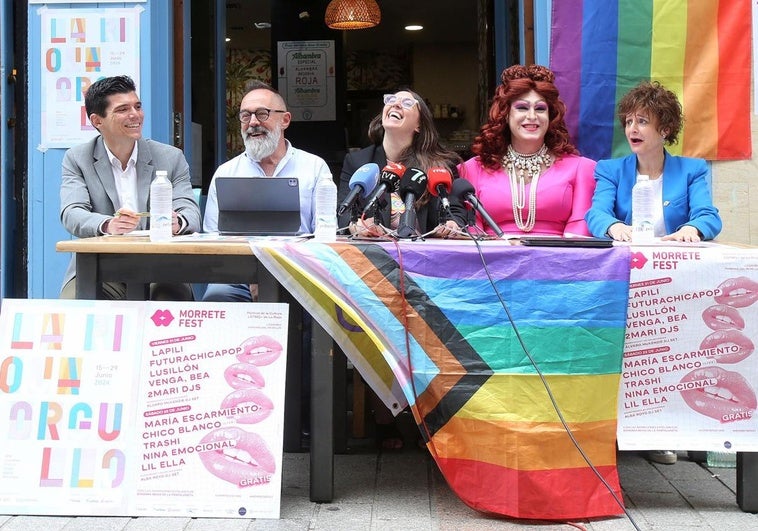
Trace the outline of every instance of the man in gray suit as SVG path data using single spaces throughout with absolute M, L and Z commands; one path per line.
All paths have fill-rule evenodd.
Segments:
M 148 228 L 149 218 L 139 214 L 148 210 L 150 185 L 156 170 L 166 170 L 173 187 L 173 218 L 172 231 L 174 235 L 200 231 L 201 215 L 193 194 L 188 164 L 182 152 L 173 146 L 142 138 L 144 112 L 133 80 L 127 76 L 115 76 L 101 79 L 92 84 L 85 93 L 85 108 L 90 122 L 101 134 L 93 139 L 67 150 L 62 163 L 61 204 L 60 214 L 63 225 L 72 235 L 81 238 L 110 234 L 117 235 Z M 165 283 L 151 285 L 151 298 L 169 300 L 193 300 L 190 285 Z M 73 256 L 64 277 L 61 298 L 75 298 L 75 260 Z M 123 283 L 106 283 L 103 287 L 106 297 L 112 299 L 125 299 L 126 288 Z

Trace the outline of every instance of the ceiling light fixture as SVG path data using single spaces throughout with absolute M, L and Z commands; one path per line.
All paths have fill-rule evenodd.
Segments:
M 381 14 L 380 9 L 375 0 L 333 0 L 327 5 L 325 13 L 325 23 L 329 28 L 341 30 L 350 30 L 371 28 L 377 26 L 381 20 Z
M 423 30 L 424 27 L 421 25 L 408 25 L 404 27 L 405 30 L 410 31 L 418 31 Z

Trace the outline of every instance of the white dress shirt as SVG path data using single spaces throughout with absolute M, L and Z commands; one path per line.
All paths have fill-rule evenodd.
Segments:
M 273 177 L 295 177 L 299 179 L 300 211 L 301 223 L 299 231 L 303 233 L 313 233 L 315 229 L 313 195 L 317 181 L 321 179 L 334 179 L 325 161 L 321 158 L 315 155 L 293 147 L 289 141 L 285 140 L 287 147 L 286 153 L 273 172 Z M 250 159 L 246 153 L 242 153 L 218 167 L 213 177 L 209 187 L 203 222 L 203 231 L 208 233 L 218 232 L 218 217 L 219 213 L 216 190 L 216 177 L 267 177 L 259 162 Z

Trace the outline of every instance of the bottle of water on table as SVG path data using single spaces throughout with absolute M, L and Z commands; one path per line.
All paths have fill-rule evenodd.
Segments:
M 323 178 L 317 181 L 314 193 L 315 199 L 315 225 L 314 240 L 322 242 L 336 242 L 337 220 L 336 214 L 337 208 L 337 188 L 332 178 Z
M 650 182 L 648 175 L 638 175 L 636 183 L 633 187 L 632 192 L 632 243 L 644 243 L 652 241 L 654 237 L 653 214 L 653 209 L 655 198 L 654 184 Z
M 157 242 L 170 240 L 172 236 L 172 185 L 168 179 L 166 170 L 158 170 L 155 177 L 150 186 L 150 226 L 149 233 L 151 241 Z

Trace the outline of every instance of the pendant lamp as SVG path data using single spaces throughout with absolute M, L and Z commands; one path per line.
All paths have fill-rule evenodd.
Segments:
M 344 30 L 364 29 L 374 27 L 380 23 L 381 17 L 380 9 L 375 0 L 333 0 L 326 6 L 325 17 L 325 22 L 328 27 L 333 29 Z

